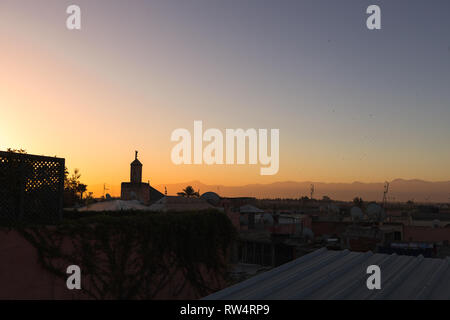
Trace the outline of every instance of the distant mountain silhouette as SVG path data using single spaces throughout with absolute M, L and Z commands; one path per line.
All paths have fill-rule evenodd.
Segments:
M 156 189 L 163 190 L 166 186 L 169 194 L 175 194 L 180 191 L 188 185 L 192 185 L 196 191 L 199 189 L 201 194 L 208 191 L 217 192 L 220 196 L 229 197 L 242 197 L 247 196 L 261 198 L 298 198 L 304 196 L 309 196 L 310 186 L 312 182 L 315 186 L 315 190 L 314 198 L 320 199 L 325 195 L 335 200 L 351 200 L 357 196 L 370 201 L 381 201 L 383 197 L 384 182 L 376 183 L 365 183 L 361 182 L 345 183 L 332 183 L 314 182 L 309 181 L 301 182 L 289 181 L 266 184 L 251 184 L 239 186 L 210 185 L 204 184 L 199 181 L 190 181 L 188 182 L 156 186 Z M 416 202 L 450 202 L 450 181 L 432 182 L 415 179 L 411 180 L 398 179 L 391 181 L 390 186 L 389 197 L 390 201 L 405 201 L 412 200 Z

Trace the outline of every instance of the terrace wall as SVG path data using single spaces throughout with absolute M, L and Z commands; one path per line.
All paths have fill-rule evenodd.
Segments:
M 0 299 L 30 299 L 34 300 L 45 299 L 70 300 L 75 299 L 91 299 L 81 290 L 68 290 L 66 286 L 66 280 L 56 276 L 43 268 L 38 259 L 38 253 L 34 246 L 30 243 L 19 233 L 13 230 L 0 229 Z M 171 283 L 159 292 L 155 299 L 195 299 L 200 298 L 193 288 L 188 285 L 184 288 L 178 296 L 173 296 L 174 287 L 184 280 L 182 274 L 177 273 Z M 218 289 L 222 289 L 226 286 L 225 282 L 221 277 L 217 282 L 205 272 L 204 278 L 210 286 Z M 82 287 L 88 288 L 91 284 L 84 280 L 82 269 Z M 65 246 L 70 246 L 70 241 L 66 242 Z M 169 270 L 170 266 L 166 269 Z

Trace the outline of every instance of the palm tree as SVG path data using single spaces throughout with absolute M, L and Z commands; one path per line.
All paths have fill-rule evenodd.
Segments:
M 193 187 L 191 186 L 187 186 L 184 190 L 183 188 L 183 192 L 179 192 L 177 193 L 180 197 L 181 196 L 189 198 L 194 197 L 199 197 L 199 191 L 197 192 L 195 192 Z
M 83 193 L 86 192 L 87 188 L 87 185 L 83 184 L 79 184 L 77 187 L 77 190 L 80 194 L 80 198 L 82 201 L 83 197 Z

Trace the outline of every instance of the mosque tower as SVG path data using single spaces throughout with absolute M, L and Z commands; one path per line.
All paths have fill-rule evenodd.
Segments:
M 142 203 L 148 205 L 164 197 L 162 193 L 150 186 L 150 183 L 142 183 L 142 169 L 143 165 L 138 159 L 138 151 L 135 151 L 135 157 L 134 161 L 130 164 L 130 182 L 122 182 L 121 187 L 121 200 L 138 200 Z
M 142 164 L 138 159 L 138 151 L 135 151 L 135 160 L 131 163 L 130 180 L 131 183 L 141 183 L 142 181 Z

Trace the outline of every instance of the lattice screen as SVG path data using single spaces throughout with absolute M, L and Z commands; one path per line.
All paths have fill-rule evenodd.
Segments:
M 57 220 L 61 218 L 64 183 L 64 176 L 65 160 L 60 158 L 56 158 L 14 153 L 10 152 L 0 152 L 0 219 L 8 221 L 27 220 L 47 222 Z

